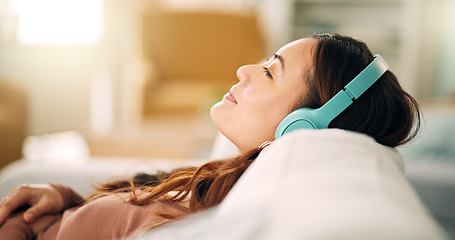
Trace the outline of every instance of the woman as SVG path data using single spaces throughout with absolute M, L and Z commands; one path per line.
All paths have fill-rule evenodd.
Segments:
M 154 179 L 123 181 L 108 183 L 101 187 L 85 202 L 69 188 L 59 185 L 22 186 L 14 189 L 0 204 L 0 223 L 4 224 L 0 230 L 0 237 L 22 234 L 23 239 L 29 239 L 36 235 L 40 239 L 102 239 L 125 238 L 187 215 L 213 206 L 221 202 L 242 174 L 259 154 L 262 149 L 275 139 L 275 131 L 282 119 L 292 111 L 299 108 L 317 108 L 323 105 L 347 84 L 373 60 L 373 56 L 365 44 L 349 37 L 329 34 L 317 34 L 310 37 L 291 42 L 277 51 L 273 58 L 262 64 L 243 66 L 237 72 L 239 82 L 211 110 L 211 116 L 219 131 L 237 146 L 240 154 L 232 159 L 210 162 L 198 167 L 177 170 Z M 379 143 L 390 147 L 394 147 L 406 143 L 416 135 L 420 124 L 420 114 L 416 101 L 400 87 L 394 74 L 388 71 L 357 100 L 329 124 L 329 128 L 339 128 L 363 133 L 372 137 Z M 31 207 L 11 215 L 11 212 L 24 205 Z

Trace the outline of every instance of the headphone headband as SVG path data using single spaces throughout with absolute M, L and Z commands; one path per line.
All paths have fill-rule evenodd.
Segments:
M 275 133 L 275 138 L 278 138 L 283 135 L 292 131 L 303 128 L 318 129 L 323 129 L 328 127 L 329 123 L 349 106 L 357 99 L 381 77 L 387 70 L 389 66 L 383 58 L 378 54 L 374 56 L 373 61 L 366 67 L 352 80 L 348 84 L 326 103 L 318 109 L 313 109 L 303 108 L 295 110 L 285 117 L 280 123 Z
M 363 70 L 349 83 L 345 86 L 344 90 L 350 92 L 355 100 L 358 98 L 382 76 L 387 70 L 389 66 L 383 58 L 378 54 L 374 56 L 373 61 Z

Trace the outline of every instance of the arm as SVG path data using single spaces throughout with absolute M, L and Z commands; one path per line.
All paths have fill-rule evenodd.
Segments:
M 18 212 L 20 213 L 15 213 L 10 216 L 3 224 L 0 228 L 0 239 L 19 240 L 26 240 L 33 239 L 40 231 L 44 230 L 49 227 L 53 223 L 61 218 L 61 214 L 50 215 L 46 215 L 41 217 L 32 223 L 26 223 L 22 217 L 23 212 Z
M 32 239 L 39 232 L 45 229 L 61 217 L 61 212 L 66 209 L 83 203 L 83 199 L 71 189 L 65 186 L 57 184 L 41 184 L 37 185 L 24 185 L 14 188 L 7 197 L 4 198 L 0 204 L 0 239 Z M 27 205 L 31 206 L 25 211 L 16 212 L 17 209 Z
M 22 240 L 29 240 L 33 239 L 33 231 L 29 224 L 25 222 L 23 218 L 22 219 L 21 214 L 14 214 L 6 220 L 0 228 L 0 239 Z

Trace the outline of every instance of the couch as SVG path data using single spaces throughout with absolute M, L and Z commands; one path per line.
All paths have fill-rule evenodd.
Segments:
M 281 138 L 265 149 L 245 173 L 220 205 L 181 221 L 157 229 L 137 238 L 139 239 L 327 239 L 449 239 L 446 234 L 403 173 L 403 159 L 398 151 L 376 144 L 374 140 L 364 135 L 341 130 L 331 129 L 315 131 L 300 130 Z M 208 159 L 177 160 L 169 161 L 162 159 L 140 159 L 92 158 L 88 158 L 77 162 L 53 161 L 32 161 L 24 159 L 11 164 L 0 173 L 0 197 L 4 196 L 10 188 L 20 183 L 46 182 L 55 181 L 67 184 L 83 194 L 87 194 L 95 183 L 121 176 L 131 176 L 138 172 L 151 172 L 170 169 L 180 166 L 201 164 Z M 217 157 L 233 155 L 235 148 L 222 135 L 218 135 L 212 156 Z
M 403 159 L 397 150 L 378 145 L 370 138 L 364 135 L 341 130 L 332 129 L 319 131 L 301 130 L 284 136 L 265 149 L 247 170 L 221 204 L 216 207 L 179 222 L 154 230 L 138 239 L 160 239 L 165 240 L 188 239 L 246 239 L 250 240 L 295 239 L 448 239 L 448 237 L 432 217 L 408 181 L 403 173 Z

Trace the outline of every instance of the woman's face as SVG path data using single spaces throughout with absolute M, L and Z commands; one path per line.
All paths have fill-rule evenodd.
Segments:
M 275 131 L 278 125 L 285 116 L 291 112 L 297 103 L 307 92 L 307 88 L 304 79 L 308 71 L 311 71 L 313 65 L 312 56 L 314 47 L 316 46 L 317 40 L 312 38 L 305 38 L 290 43 L 279 49 L 273 57 L 265 63 L 253 65 L 248 65 L 240 67 L 237 72 L 239 82 L 231 88 L 229 92 L 224 96 L 223 100 L 213 106 L 211 110 L 211 117 L 220 132 L 237 146 L 240 152 L 246 151 L 259 146 L 266 141 L 274 140 Z

